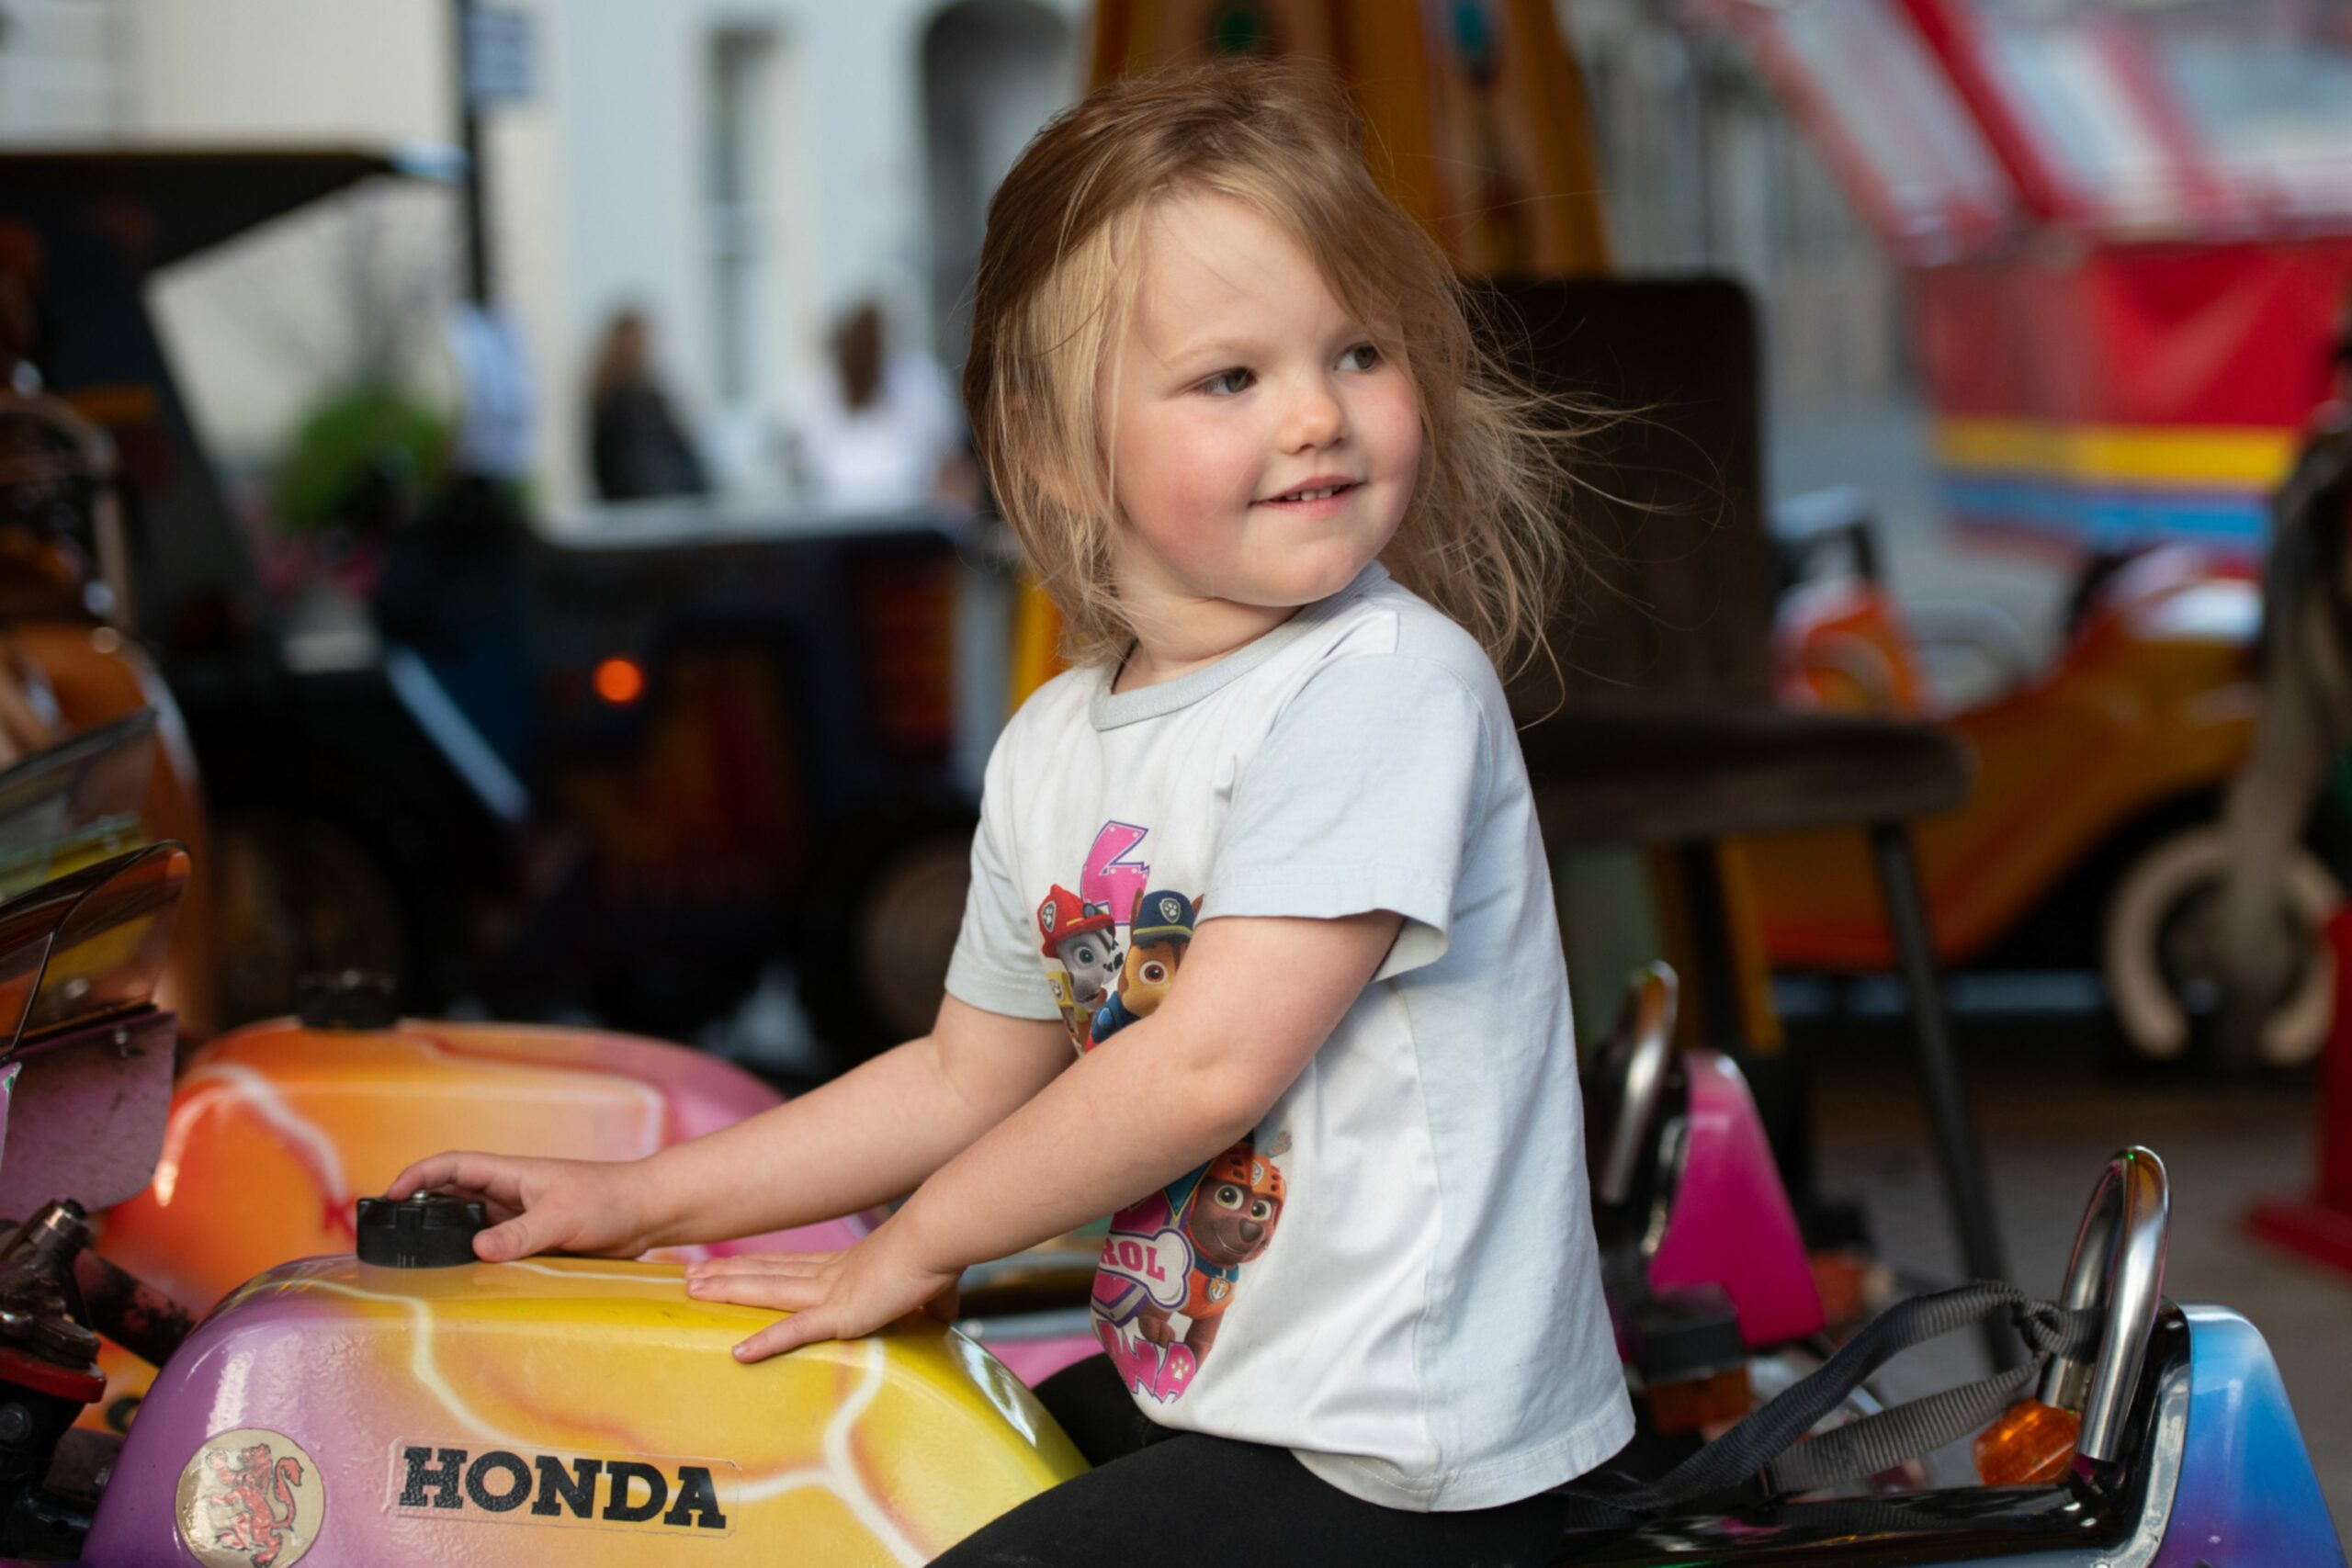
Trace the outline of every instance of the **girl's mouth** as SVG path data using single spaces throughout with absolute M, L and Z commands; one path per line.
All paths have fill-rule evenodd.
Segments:
M 1316 516 L 1326 515 L 1334 511 L 1356 490 L 1362 487 L 1360 482 L 1342 481 L 1303 488 L 1257 503 L 1295 513 Z

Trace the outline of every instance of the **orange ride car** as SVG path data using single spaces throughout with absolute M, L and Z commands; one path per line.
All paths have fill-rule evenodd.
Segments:
M 1904 615 L 1871 569 L 1794 589 L 1783 603 L 1777 649 L 1784 701 L 1941 717 L 1974 752 L 1978 787 L 1965 809 L 1921 825 L 1917 843 L 1939 958 L 1953 967 L 2097 969 L 2120 1043 L 2136 1056 L 2165 1062 L 2192 1055 L 2203 1021 L 2219 1000 L 2218 896 L 2223 862 L 2219 810 L 2222 790 L 2246 756 L 2257 695 L 2253 654 L 2260 620 L 2260 586 L 2245 569 L 2176 544 L 2103 562 L 2086 576 L 2061 651 L 2050 667 L 1970 707 L 1942 709 Z M 1745 843 L 1763 940 L 1774 969 L 1837 975 L 1887 973 L 1894 957 L 1860 838 L 1815 834 Z M 2289 867 L 2280 931 L 2300 949 L 2294 986 L 2263 1029 L 2264 1058 L 2284 1066 L 2312 1060 L 2326 1036 L 2334 964 L 2316 931 L 2343 895 L 2327 861 L 2309 834 Z

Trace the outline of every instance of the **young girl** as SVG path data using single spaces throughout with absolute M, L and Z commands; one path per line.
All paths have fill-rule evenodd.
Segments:
M 1103 1350 L 1038 1391 L 1097 1469 L 1005 1516 L 947 1554 L 952 1564 L 1074 1562 L 1111 1548 L 1123 1563 L 1546 1562 L 1559 1551 L 1561 1510 L 1542 1494 L 1611 1456 L 1633 1428 L 1597 1273 L 1566 981 L 1547 872 L 1513 725 L 1493 662 L 1537 637 L 1560 557 L 1546 438 L 1482 367 L 1445 260 L 1366 174 L 1357 120 L 1326 78 L 1273 65 L 1228 64 L 1107 85 L 1040 133 L 992 203 L 965 395 L 1002 509 L 1065 618 L 1076 662 L 1014 716 L 989 761 L 965 920 L 933 1032 L 787 1105 L 628 1168 L 451 1154 L 413 1167 L 391 1191 L 448 1185 L 512 1215 L 479 1239 L 485 1259 L 550 1248 L 621 1253 L 798 1224 L 913 1193 L 872 1235 L 841 1255 L 723 1258 L 688 1269 L 695 1295 L 791 1312 L 737 1348 L 745 1360 L 870 1331 L 944 1296 L 967 1265 L 1021 1250 L 1116 1209 L 1091 1305 Z

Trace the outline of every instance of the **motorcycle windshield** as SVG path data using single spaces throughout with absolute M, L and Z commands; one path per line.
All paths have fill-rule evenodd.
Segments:
M 139 816 L 152 773 L 156 716 L 153 710 L 143 710 L 80 734 L 0 772 L 0 897 L 13 897 L 139 844 L 143 837 Z
M 175 913 L 189 874 L 189 856 L 180 845 L 169 842 L 153 845 L 84 868 L 0 904 L 0 1026 L 7 1030 L 4 1062 L 28 1042 L 150 1003 L 169 948 Z

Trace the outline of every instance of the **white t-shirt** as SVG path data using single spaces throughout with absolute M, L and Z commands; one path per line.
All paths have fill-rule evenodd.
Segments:
M 1160 684 L 1113 694 L 1105 668 L 1073 669 L 1046 684 L 1012 718 L 989 762 L 967 908 L 946 989 L 971 1005 L 1010 1016 L 1064 1019 L 1080 1048 L 1104 1048 L 1177 977 L 1195 921 L 1229 915 L 1330 918 L 1389 909 L 1406 922 L 1373 981 L 1248 1141 L 1116 1213 L 1095 1281 L 1096 1332 L 1146 1414 L 1165 1426 L 1291 1449 L 1312 1472 L 1350 1495 L 1405 1510 L 1460 1510 L 1516 1501 L 1589 1471 L 1629 1439 L 1634 1425 L 1598 1274 L 1567 988 L 1552 891 L 1516 733 L 1497 675 L 1474 638 L 1373 564 L 1351 585 L 1214 665 Z

